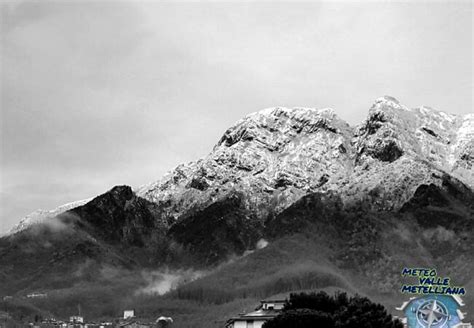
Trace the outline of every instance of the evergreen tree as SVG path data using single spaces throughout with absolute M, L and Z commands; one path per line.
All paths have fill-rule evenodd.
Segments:
M 289 299 L 286 303 L 282 313 L 273 319 L 266 322 L 262 328 L 372 328 L 402 328 L 403 326 L 400 321 L 394 320 L 382 305 L 371 302 L 368 298 L 357 296 L 350 297 L 345 293 L 339 293 L 334 296 L 330 296 L 324 292 L 310 293 L 291 294 Z

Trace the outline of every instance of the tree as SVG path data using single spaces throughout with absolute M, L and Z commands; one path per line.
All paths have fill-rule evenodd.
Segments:
M 323 291 L 318 293 L 309 293 L 291 294 L 289 299 L 286 303 L 282 313 L 273 319 L 266 322 L 262 328 L 311 328 L 315 327 L 320 328 L 402 328 L 403 326 L 400 321 L 394 320 L 382 305 L 374 303 L 365 297 L 356 296 L 350 297 L 345 293 L 338 293 L 331 297 Z
M 331 315 L 327 313 L 315 310 L 303 308 L 304 309 L 294 309 L 285 311 L 284 314 L 278 316 L 271 320 L 266 322 L 263 326 L 265 328 L 282 328 L 280 327 L 291 328 L 316 327 L 319 328 L 335 328 L 334 321 Z

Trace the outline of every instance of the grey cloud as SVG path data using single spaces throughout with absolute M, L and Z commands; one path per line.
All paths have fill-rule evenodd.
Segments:
M 195 159 L 206 154 L 228 126 L 247 113 L 273 106 L 333 107 L 341 117 L 354 124 L 362 120 L 373 99 L 389 93 L 410 107 L 425 104 L 452 113 L 466 113 L 472 110 L 472 6 L 471 2 L 437 3 L 277 3 L 203 3 L 75 1 L 63 2 L 26 1 L 19 4 L 11 2 L 1 4 L 1 84 L 1 197 L 0 230 L 6 230 L 21 217 L 37 208 L 50 208 L 66 202 L 89 197 L 109 189 L 113 184 L 124 183 L 136 186 L 157 178 L 177 164 Z

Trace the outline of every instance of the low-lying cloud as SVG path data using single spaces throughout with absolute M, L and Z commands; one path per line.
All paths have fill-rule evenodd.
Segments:
M 266 240 L 262 238 L 263 239 L 261 239 L 257 242 L 256 247 L 258 249 L 262 249 L 268 246 L 269 242 Z
M 434 240 L 437 242 L 449 242 L 454 243 L 458 241 L 458 237 L 457 237 L 455 232 L 451 230 L 449 230 L 441 226 L 437 226 L 439 227 L 433 229 L 429 229 L 423 232 L 423 235 L 425 239 L 430 240 Z
M 71 231 L 75 222 L 80 219 L 73 213 L 63 213 L 57 216 L 48 216 L 30 224 L 28 228 L 30 233 L 37 235 L 45 232 L 54 233 L 62 233 L 67 231 Z
M 207 274 L 203 271 L 196 271 L 191 269 L 185 270 L 177 270 L 163 269 L 165 270 L 150 271 L 146 271 L 142 272 L 143 278 L 147 281 L 147 285 L 137 291 L 137 294 L 162 295 L 176 288 L 180 285 L 191 282 Z
M 269 242 L 264 239 L 260 239 L 255 246 L 256 248 L 252 250 L 248 250 L 240 256 L 235 256 L 231 257 L 225 262 L 214 269 L 209 271 L 188 269 L 186 270 L 173 270 L 166 268 L 160 270 L 148 271 L 143 271 L 142 276 L 147 283 L 145 287 L 140 288 L 137 292 L 137 294 L 157 295 L 163 295 L 175 289 L 181 285 L 194 281 L 220 269 L 224 266 L 232 263 L 240 259 L 268 246 Z

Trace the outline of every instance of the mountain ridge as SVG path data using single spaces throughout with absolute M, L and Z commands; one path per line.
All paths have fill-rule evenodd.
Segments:
M 159 180 L 134 190 L 128 186 L 116 186 L 89 201 L 47 212 L 49 216 L 33 222 L 0 239 L 0 294 L 11 295 L 23 310 L 32 308 L 57 317 L 73 310 L 81 299 L 92 317 L 111 318 L 118 308 L 138 306 L 154 316 L 158 310 L 172 310 L 181 326 L 200 327 L 196 314 L 188 315 L 182 305 L 201 309 L 205 303 L 208 318 L 220 321 L 242 309 L 232 307 L 277 294 L 298 290 L 335 288 L 367 295 L 391 309 L 404 297 L 397 292 L 401 282 L 399 270 L 406 266 L 434 267 L 468 288 L 474 284 L 474 193 L 472 188 L 473 138 L 472 116 L 458 117 L 426 108 L 408 109 L 392 97 L 382 97 L 373 104 L 366 119 L 358 126 L 352 127 L 342 120 L 331 109 L 273 108 L 248 115 L 227 129 L 208 155 L 196 161 L 180 165 Z M 26 293 L 39 291 L 49 292 L 48 301 L 24 300 Z M 217 308 L 227 308 L 224 318 L 215 313 Z M 465 302 L 472 303 L 474 299 L 468 294 Z
M 191 208 L 204 207 L 234 189 L 273 195 L 256 200 L 246 199 L 248 208 L 258 208 L 261 203 L 277 199 L 277 211 L 281 211 L 309 191 L 339 190 L 343 186 L 335 180 L 347 181 L 355 177 L 349 171 L 355 170 L 362 175 L 367 166 L 377 166 L 377 161 L 389 163 L 403 156 L 420 161 L 428 161 L 440 175 L 444 171 L 456 177 L 472 188 L 474 183 L 472 164 L 474 157 L 474 115 L 455 116 L 423 106 L 411 109 L 403 105 L 393 97 L 385 96 L 377 99 L 369 110 L 368 116 L 361 124 L 353 127 L 338 117 L 333 109 L 327 108 L 319 109 L 299 107 L 291 108 L 275 107 L 248 114 L 225 131 L 223 135 L 208 155 L 196 161 L 179 165 L 158 180 L 135 189 L 138 196 L 167 207 L 168 215 L 176 219 Z M 26 217 L 10 230 L 7 234 L 15 233 L 33 224 L 88 202 L 89 199 L 63 205 L 51 211 L 36 211 Z M 410 169 L 414 163 L 405 163 Z

